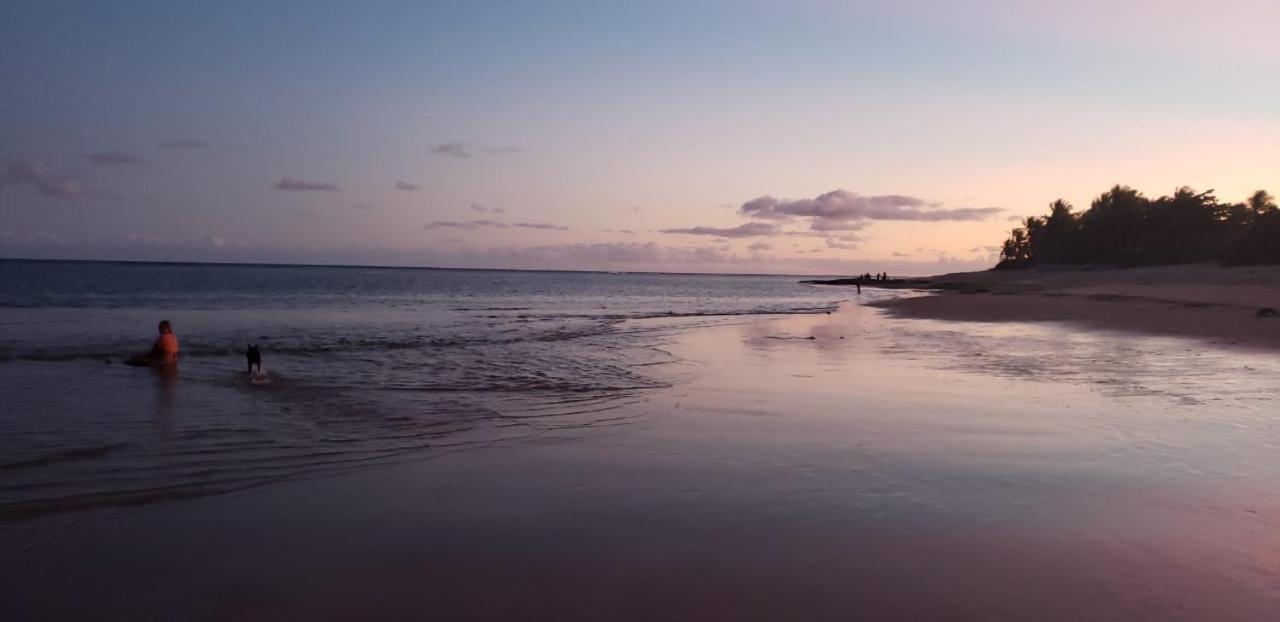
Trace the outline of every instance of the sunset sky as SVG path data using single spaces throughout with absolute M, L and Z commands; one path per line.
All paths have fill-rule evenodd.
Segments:
M 1082 210 L 1096 194 L 1119 182 L 1158 196 L 1185 184 L 1238 201 L 1257 188 L 1280 189 L 1280 3 L 1273 0 L 980 1 L 535 3 L 309 2 L 16 2 L 0 7 L 0 257 L 30 257 L 836 274 L 866 271 L 919 274 L 987 267 L 1012 222 L 1063 196 Z

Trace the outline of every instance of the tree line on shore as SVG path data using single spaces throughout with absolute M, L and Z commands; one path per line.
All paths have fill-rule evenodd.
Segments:
M 1087 211 L 1076 213 L 1070 203 L 1060 199 L 1050 204 L 1048 216 L 1028 217 L 1004 242 L 997 270 L 1052 265 L 1075 265 L 1092 264 L 1126 267 L 1205 262 L 1216 262 L 1229 265 L 1280 263 L 1280 212 L 1272 195 L 1260 189 L 1241 203 L 1222 203 L 1214 196 L 1213 191 L 1201 192 L 1185 187 L 1177 189 L 1172 195 L 1151 199 L 1130 187 L 1117 185 L 1094 200 Z

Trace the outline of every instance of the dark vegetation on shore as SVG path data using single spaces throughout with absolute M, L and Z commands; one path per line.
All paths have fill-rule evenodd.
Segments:
M 1082 265 L 1089 264 L 1129 267 L 1208 262 L 1235 265 L 1280 263 L 1280 211 L 1271 195 L 1260 189 L 1242 203 L 1221 203 L 1211 191 L 1199 193 L 1187 187 L 1179 188 L 1173 195 L 1150 199 L 1128 186 L 1116 186 L 1094 200 L 1087 211 L 1077 214 L 1065 200 L 1053 201 L 1048 216 L 1027 218 L 1021 227 L 1013 229 L 1004 246 L 996 270 L 1055 265 Z

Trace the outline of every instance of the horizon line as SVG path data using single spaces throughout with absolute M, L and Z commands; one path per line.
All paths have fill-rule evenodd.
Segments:
M 797 273 L 793 274 L 771 273 L 695 272 L 647 271 L 619 270 L 508 268 L 487 268 L 393 265 L 268 262 L 164 260 L 38 258 L 0 256 L 0 263 L 10 262 L 19 263 L 73 263 L 204 266 L 287 268 L 335 268 L 358 269 L 413 270 L 504 272 L 542 272 L 596 274 L 623 274 L 689 276 L 748 276 L 771 277 L 848 277 L 846 273 Z

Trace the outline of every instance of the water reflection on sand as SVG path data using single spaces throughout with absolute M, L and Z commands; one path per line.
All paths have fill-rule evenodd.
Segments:
M 674 362 L 650 368 L 671 386 L 618 410 L 635 425 L 603 429 L 565 441 L 471 449 L 432 460 L 156 508 L 114 526 L 112 538 L 80 537 L 41 549 L 42 560 L 110 559 L 144 550 L 151 563 L 107 576 L 90 565 L 56 564 L 57 572 L 11 574 L 7 579 L 36 611 L 49 610 L 40 593 L 61 582 L 85 586 L 58 607 L 129 614 L 182 611 L 193 602 L 209 603 L 214 617 L 338 618 L 432 616 L 439 619 L 960 620 L 1271 620 L 1280 605 L 1280 445 L 1274 400 L 1280 389 L 1280 361 L 1272 354 L 1215 349 L 1192 341 L 1078 331 L 1059 325 L 983 325 L 886 319 L 876 310 L 853 306 L 836 313 L 702 327 L 661 337 Z M 175 582 L 170 569 L 187 559 L 202 559 L 199 582 Z M 128 599 L 145 585 L 152 600 Z

